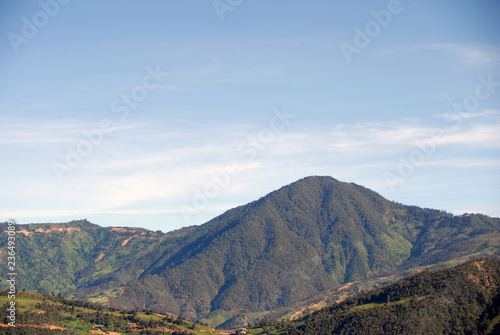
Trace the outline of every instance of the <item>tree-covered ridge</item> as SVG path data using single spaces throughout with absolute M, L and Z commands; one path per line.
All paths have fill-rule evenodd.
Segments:
M 84 220 L 77 220 L 72 222 L 56 224 L 52 223 L 44 224 L 37 224 L 17 225 L 16 239 L 18 283 L 18 287 L 34 291 L 41 289 L 46 292 L 63 293 L 67 294 L 82 289 L 94 286 L 112 273 L 115 288 L 126 284 L 132 279 L 137 278 L 148 264 L 136 261 L 144 257 L 151 257 L 154 250 L 163 242 L 172 240 L 174 243 L 185 234 L 178 231 L 167 234 L 147 230 L 142 228 L 108 227 L 101 227 Z M 2 243 L 0 250 L 0 256 L 6 252 L 6 243 Z M 2 222 L 0 229 L 5 232 L 6 225 Z
M 292 323 L 279 322 L 265 328 L 273 330 L 271 334 L 305 335 L 342 334 L 500 334 L 500 262 L 489 259 L 476 259 L 452 268 L 435 271 L 425 271 L 401 280 L 387 287 L 359 294 L 340 303 L 320 310 Z
M 308 177 L 286 186 L 251 203 L 230 210 L 203 225 L 165 234 L 138 228 L 101 228 L 84 220 L 58 225 L 19 225 L 19 230 L 24 229 L 29 233 L 18 233 L 20 255 L 19 266 L 23 280 L 19 287 L 87 298 L 92 297 L 124 309 L 151 309 L 208 321 L 213 325 L 219 325 L 232 318 L 251 322 L 264 313 L 292 306 L 351 282 L 395 275 L 412 268 L 459 260 L 472 255 L 500 255 L 500 219 L 475 214 L 456 216 L 442 211 L 403 205 L 389 201 L 373 191 L 358 185 L 340 182 L 330 177 Z

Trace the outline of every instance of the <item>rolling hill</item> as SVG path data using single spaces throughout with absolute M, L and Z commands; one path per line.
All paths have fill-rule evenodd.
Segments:
M 340 303 L 320 310 L 292 323 L 281 323 L 266 327 L 275 330 L 271 334 L 304 335 L 362 334 L 500 334 L 500 262 L 486 259 L 477 259 L 449 269 L 434 271 L 425 271 L 398 281 L 392 285 L 373 291 L 363 292 Z
M 49 294 L 26 292 L 17 293 L 15 300 L 9 298 L 5 292 L 0 292 L 0 334 L 21 334 L 25 335 L 36 334 L 45 334 L 49 335 L 60 334 L 76 335 L 85 334 L 160 334 L 187 335 L 202 332 L 208 335 L 214 335 L 220 333 L 205 326 L 187 321 L 181 318 L 158 314 L 151 311 L 127 311 L 104 307 L 100 304 L 90 303 L 86 301 L 70 300 Z M 7 324 L 11 321 L 7 318 L 9 314 L 7 307 L 11 301 L 16 301 L 16 317 L 12 327 Z

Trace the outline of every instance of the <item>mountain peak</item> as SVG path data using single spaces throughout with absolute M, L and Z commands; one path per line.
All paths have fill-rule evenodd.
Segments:
M 19 237 L 26 255 L 32 256 L 20 259 L 20 264 L 26 264 L 22 278 L 26 278 L 22 285 L 34 291 L 42 288 L 85 296 L 94 291 L 109 297 L 109 292 L 117 292 L 109 302 L 115 306 L 128 309 L 147 308 L 195 319 L 203 318 L 217 324 L 228 317 L 277 310 L 291 306 L 353 282 L 395 275 L 412 268 L 460 260 L 471 255 L 500 254 L 500 220 L 480 215 L 454 216 L 445 212 L 397 204 L 362 186 L 343 182 L 327 176 L 310 176 L 291 183 L 251 203 L 232 209 L 204 224 L 174 233 L 158 234 L 137 228 L 99 228 L 83 220 L 50 228 L 82 227 L 69 233 L 40 234 L 35 231 L 38 227 L 26 226 L 27 233 Z
M 317 184 L 321 185 L 330 184 L 341 183 L 336 179 L 330 176 L 325 176 L 311 175 L 313 176 L 308 176 L 300 179 L 288 185 L 282 187 L 292 186 L 290 185 L 299 184 Z

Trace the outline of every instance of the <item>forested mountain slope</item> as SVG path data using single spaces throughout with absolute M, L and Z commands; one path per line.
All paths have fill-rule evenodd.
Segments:
M 145 308 L 182 315 L 189 318 L 209 320 L 215 326 L 236 315 L 243 316 L 289 306 L 346 283 L 395 274 L 411 268 L 459 259 L 469 255 L 494 255 L 500 253 L 500 219 L 476 214 L 457 216 L 441 211 L 394 203 L 359 185 L 340 182 L 330 177 L 307 177 L 273 192 L 254 202 L 232 209 L 201 226 L 187 228 L 165 234 L 138 228 L 102 228 L 84 220 L 64 224 L 18 225 L 20 286 L 33 290 L 42 289 L 80 297 L 96 297 L 115 306 L 130 309 Z
M 309 177 L 282 188 L 256 201 L 229 211 L 202 226 L 186 239 L 186 245 L 174 254 L 167 253 L 155 262 L 113 302 L 119 306 L 133 307 L 138 302 L 149 308 L 167 310 L 191 317 L 213 318 L 225 310 L 229 315 L 270 310 L 304 300 L 319 292 L 344 283 L 392 274 L 410 267 L 432 264 L 479 252 L 497 253 L 500 233 L 500 220 L 480 215 L 456 216 L 440 211 L 396 204 L 361 186 L 340 182 L 330 177 Z
M 72 292 L 85 287 L 91 286 L 112 272 L 119 283 L 124 285 L 132 279 L 137 278 L 144 270 L 145 263 L 137 262 L 137 260 L 152 254 L 160 245 L 175 246 L 191 228 L 189 228 L 166 234 L 141 228 L 105 228 L 91 223 L 86 220 L 79 220 L 66 223 L 60 223 L 17 225 L 16 240 L 18 287 L 34 291 L 41 289 L 46 292 L 65 293 Z M 7 243 L 2 243 L 0 250 L 0 255 L 5 255 Z M 0 229 L 6 231 L 7 224 L 1 224 Z M 119 271 L 126 268 L 128 271 Z
M 408 277 L 382 289 L 363 293 L 332 306 L 325 308 L 289 325 L 277 324 L 272 328 L 279 328 L 274 334 L 304 335 L 361 334 L 500 334 L 500 262 L 486 259 L 476 259 L 450 269 L 434 271 L 425 271 L 413 276 Z

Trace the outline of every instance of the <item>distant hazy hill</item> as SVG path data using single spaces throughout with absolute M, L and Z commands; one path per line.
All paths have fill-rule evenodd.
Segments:
M 278 330 L 272 334 L 305 335 L 364 334 L 500 334 L 500 262 L 491 260 L 474 260 L 450 269 L 435 271 L 425 271 L 397 282 L 385 288 L 360 294 L 330 307 L 325 308 L 289 325 L 281 324 L 273 325 Z
M 203 225 L 165 234 L 137 228 L 102 228 L 83 221 L 60 224 L 18 226 L 26 231 L 19 234 L 21 286 L 33 290 L 39 289 L 96 298 L 122 308 L 148 308 L 182 315 L 189 318 L 203 318 L 217 326 L 232 317 L 251 318 L 259 313 L 293 305 L 346 283 L 396 274 L 407 269 L 455 260 L 471 255 L 492 255 L 500 253 L 500 219 L 479 215 L 454 216 L 446 212 L 403 205 L 388 201 L 376 193 L 361 186 L 340 182 L 330 177 L 308 177 L 284 187 L 254 202 L 232 209 Z

